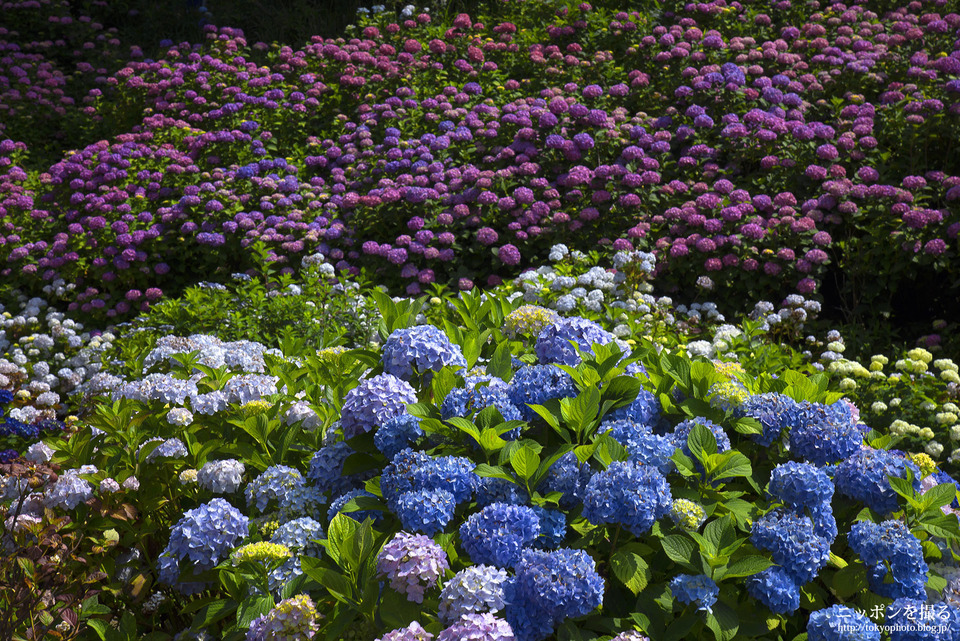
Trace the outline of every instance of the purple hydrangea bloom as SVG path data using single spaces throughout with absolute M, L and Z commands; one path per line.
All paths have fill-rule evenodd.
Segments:
M 404 413 L 385 422 L 376 432 L 374 436 L 374 444 L 390 461 L 402 450 L 416 443 L 424 434 L 420 426 L 420 419 L 409 414 Z
M 379 574 L 388 578 L 393 589 L 405 595 L 408 600 L 422 604 L 425 590 L 435 587 L 444 570 L 450 569 L 447 556 L 443 549 L 427 536 L 407 533 L 402 531 L 396 534 L 381 550 L 378 556 L 377 569 Z
M 516 638 L 511 627 L 507 621 L 500 619 L 489 613 L 469 614 L 463 616 L 456 623 L 440 632 L 436 641 L 514 641 Z
M 341 416 L 343 435 L 348 439 L 381 426 L 389 420 L 404 413 L 407 405 L 418 402 L 416 391 L 405 381 L 390 374 L 386 373 L 361 381 L 358 386 L 347 393 L 344 400 Z
M 388 337 L 382 349 L 382 357 L 384 372 L 407 381 L 411 380 L 414 375 L 438 370 L 445 366 L 465 367 L 466 363 L 460 347 L 452 343 L 440 329 L 431 325 L 420 325 L 409 328 L 395 330 Z
M 185 513 L 181 519 L 172 527 L 170 539 L 163 554 L 174 562 L 168 566 L 166 572 L 161 571 L 161 581 L 171 585 L 175 583 L 179 574 L 175 562 L 188 559 L 193 565 L 195 570 L 205 570 L 214 567 L 222 558 L 226 557 L 238 540 L 247 537 L 249 519 L 222 498 L 216 498 L 211 501 Z
M 538 336 L 535 349 L 538 358 L 541 364 L 557 363 L 575 366 L 581 361 L 574 344 L 583 352 L 591 352 L 592 345 L 596 343 L 603 345 L 613 342 L 617 342 L 624 354 L 630 353 L 627 345 L 592 321 L 578 317 L 564 318 L 543 329 Z

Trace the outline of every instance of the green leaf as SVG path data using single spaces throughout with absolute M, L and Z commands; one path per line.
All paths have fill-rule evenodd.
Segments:
M 487 374 L 509 382 L 513 376 L 512 365 L 512 351 L 509 342 L 506 341 L 499 344 L 489 362 L 486 369 Z
M 601 397 L 603 401 L 609 401 L 613 403 L 610 409 L 614 409 L 628 405 L 634 401 L 642 388 L 642 384 L 638 378 L 627 376 L 617 376 L 604 385 Z
M 703 535 L 712 545 L 715 552 L 729 545 L 735 537 L 729 517 L 727 516 L 709 521 L 704 528 Z
M 712 432 L 701 423 L 695 422 L 687 438 L 688 447 L 693 457 L 703 462 L 707 456 L 717 453 L 717 446 L 716 439 Z
M 736 432 L 746 435 L 759 434 L 763 434 L 763 427 L 756 419 L 749 417 L 742 417 L 733 421 L 733 425 Z
M 519 477 L 526 480 L 533 476 L 540 464 L 540 457 L 531 447 L 519 447 L 511 454 L 510 461 L 511 465 Z
M 925 511 L 931 508 L 939 508 L 949 504 L 956 498 L 957 494 L 956 486 L 952 483 L 942 483 L 931 488 L 922 495 L 921 500 L 921 510 Z
M 691 383 L 691 368 L 690 361 L 683 356 L 677 355 L 665 355 L 661 357 L 660 363 L 663 371 L 679 384 L 682 390 L 689 390 Z
M 497 451 L 501 449 L 506 445 L 506 441 L 502 438 L 501 438 L 496 429 L 491 428 L 486 428 L 481 433 L 479 442 L 482 448 L 486 451 Z
M 712 612 L 707 614 L 705 618 L 707 626 L 714 634 L 717 641 L 731 641 L 736 637 L 739 630 L 739 619 L 735 611 L 723 602 L 719 601 L 712 607 Z
M 502 467 L 498 466 L 492 466 L 485 463 L 480 463 L 474 469 L 474 473 L 481 477 L 496 478 L 503 479 L 516 484 L 517 480 Z
M 446 422 L 473 438 L 478 444 L 480 440 L 480 433 L 477 427 L 473 423 L 466 419 L 461 417 L 453 417 L 446 420 Z
M 661 544 L 665 552 L 670 559 L 679 564 L 689 568 L 694 568 L 694 558 L 698 551 L 698 547 L 696 543 L 688 537 L 681 535 L 669 535 L 661 539 Z
M 646 588 L 651 577 L 651 572 L 648 564 L 636 549 L 636 544 L 628 544 L 619 549 L 611 556 L 610 564 L 615 576 L 636 596 Z
M 748 458 L 739 452 L 735 451 L 728 451 L 718 456 L 723 457 L 721 461 L 713 471 L 711 477 L 718 479 L 724 479 L 736 477 L 750 477 L 752 474 L 752 467 Z
M 866 567 L 861 563 L 852 563 L 834 573 L 831 585 L 833 592 L 841 599 L 849 599 L 867 587 L 867 578 Z
M 957 518 L 951 515 L 949 516 L 941 513 L 939 516 L 933 516 L 929 517 L 925 514 L 921 520 L 919 528 L 933 535 L 944 539 L 948 541 L 960 539 L 960 529 Z
M 775 564 L 765 557 L 757 555 L 750 555 L 738 559 L 729 564 L 723 574 L 723 578 L 736 578 L 750 576 L 760 572 Z

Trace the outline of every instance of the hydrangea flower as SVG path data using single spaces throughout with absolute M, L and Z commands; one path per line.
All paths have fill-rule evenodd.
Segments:
M 215 498 L 209 502 L 184 513 L 183 517 L 172 527 L 170 538 L 162 556 L 169 560 L 160 567 L 160 580 L 170 585 L 175 584 L 179 575 L 178 561 L 190 561 L 196 570 L 205 570 L 213 567 L 228 554 L 238 540 L 247 537 L 249 519 L 222 498 Z
M 735 416 L 753 418 L 762 425 L 763 433 L 750 436 L 754 441 L 764 447 L 769 447 L 781 436 L 783 429 L 791 424 L 791 416 L 798 411 L 798 403 L 790 397 L 780 393 L 765 393 L 748 396 L 735 410 Z
M 315 541 L 325 538 L 322 524 L 309 517 L 302 517 L 285 522 L 279 526 L 270 538 L 270 542 L 281 544 L 298 553 L 305 552 L 310 553 L 319 551 L 320 547 Z
M 247 561 L 260 563 L 268 566 L 285 560 L 291 557 L 291 550 L 286 546 L 281 544 L 270 542 L 256 542 L 241 546 L 233 550 L 230 556 L 234 564 Z
M 748 594 L 762 603 L 775 614 L 791 614 L 799 608 L 800 600 L 799 586 L 782 567 L 771 567 L 747 578 L 746 585 Z
M 420 375 L 440 370 L 443 366 L 466 367 L 466 362 L 460 347 L 452 343 L 440 329 L 431 325 L 420 325 L 412 327 L 394 330 L 387 339 L 382 348 L 382 359 L 384 372 L 406 381 L 411 380 L 415 373 Z
M 566 372 L 552 365 L 522 366 L 515 374 L 510 383 L 509 395 L 514 404 L 519 408 L 525 420 L 532 420 L 537 414 L 526 405 L 531 404 L 542 404 L 548 400 L 577 396 L 577 391 L 571 378 Z
M 592 321 L 578 317 L 571 317 L 562 319 L 544 328 L 538 336 L 535 349 L 540 364 L 556 363 L 575 366 L 581 361 L 577 349 L 583 352 L 591 352 L 593 344 L 605 345 L 615 341 L 620 347 L 623 354 L 629 354 L 629 347 L 624 343 Z
M 445 398 L 440 408 L 441 416 L 444 420 L 454 417 L 467 417 L 474 412 L 478 412 L 492 405 L 496 407 L 504 421 L 523 420 L 523 413 L 513 402 L 509 394 L 509 388 L 505 386 L 494 386 L 478 386 L 471 388 L 455 388 Z M 514 439 L 519 436 L 520 428 L 518 427 L 502 435 L 506 439 Z
M 629 462 L 614 462 L 605 470 L 594 474 L 587 485 L 583 497 L 583 516 L 593 525 L 619 524 L 636 536 L 641 536 L 650 530 L 654 522 L 670 512 L 672 505 L 672 498 L 669 485 L 664 477 L 655 467 Z
M 345 442 L 337 441 L 323 446 L 314 454 L 310 461 L 307 473 L 307 478 L 314 482 L 320 491 L 335 494 L 345 492 L 356 487 L 356 479 L 342 474 L 343 465 L 347 457 L 356 451 Z
M 479 564 L 470 566 L 459 572 L 444 585 L 440 595 L 439 614 L 440 621 L 446 625 L 450 625 L 466 614 L 501 611 L 512 598 L 513 581 L 503 569 L 488 565 Z
M 300 472 L 288 466 L 276 465 L 268 468 L 259 476 L 248 484 L 245 490 L 247 505 L 254 504 L 258 512 L 264 512 L 271 503 L 278 502 L 288 492 L 295 487 L 303 485 L 304 481 Z
M 841 418 L 836 410 L 830 410 L 823 405 L 804 402 L 799 404 L 797 409 L 790 413 L 789 447 L 792 454 L 816 465 L 824 465 L 842 460 L 856 453 L 862 446 L 863 434 L 857 424 L 849 418 L 849 413 L 846 419 Z
M 604 421 L 601 425 L 601 429 L 610 429 L 609 434 L 626 448 L 630 456 L 630 461 L 656 467 L 661 473 L 666 474 L 673 470 L 675 465 L 671 459 L 676 449 L 675 440 L 670 437 L 653 434 L 648 426 L 629 419 L 621 419 L 614 421 Z
M 567 529 L 567 521 L 565 513 L 559 510 L 549 509 L 538 506 L 531 506 L 539 521 L 540 530 L 540 534 L 534 541 L 534 546 L 543 549 L 551 549 L 559 547 L 565 538 Z
M 476 464 L 464 457 L 432 457 L 422 452 L 407 448 L 399 452 L 381 474 L 381 487 L 384 498 L 392 509 L 396 509 L 394 503 L 400 495 L 412 491 L 420 491 L 443 490 L 449 492 L 457 503 L 470 500 L 480 478 L 472 471 Z
M 509 338 L 514 339 L 521 334 L 531 336 L 539 336 L 542 330 L 560 320 L 560 316 L 555 311 L 535 305 L 523 305 L 506 315 L 504 319 L 503 331 Z
M 304 484 L 296 485 L 280 496 L 278 507 L 279 511 L 278 516 L 280 520 L 285 521 L 302 517 L 319 518 L 325 511 L 324 507 L 328 500 L 326 494 L 316 487 Z
M 808 620 L 807 627 L 808 641 L 880 641 L 881 637 L 879 628 L 865 615 L 845 606 L 838 605 L 833 606 L 812 612 Z
M 420 419 L 409 414 L 404 413 L 385 422 L 376 432 L 374 436 L 374 444 L 390 461 L 403 449 L 413 446 L 422 438 L 424 433 L 420 427 Z
M 536 513 L 531 507 L 502 503 L 494 503 L 469 517 L 459 529 L 461 544 L 474 563 L 494 565 L 500 567 L 512 567 L 519 561 L 522 550 L 536 539 L 540 533 L 540 524 Z
M 591 479 L 593 472 L 589 465 L 581 464 L 573 452 L 568 452 L 555 463 L 549 470 L 543 482 L 544 492 L 558 492 L 562 494 L 559 504 L 563 509 L 570 509 L 582 502 L 585 489 Z
M 890 485 L 888 477 L 906 478 L 907 469 L 913 474 L 913 487 L 916 492 L 920 488 L 920 474 L 915 465 L 902 457 L 889 451 L 864 448 L 837 465 L 834 475 L 834 484 L 840 493 L 864 504 L 880 514 L 888 514 L 897 510 L 899 496 Z
M 624 420 L 629 420 L 653 428 L 659 423 L 661 410 L 659 402 L 652 392 L 642 389 L 638 393 L 637 398 L 629 404 L 611 411 L 603 416 L 603 424 Z
M 436 641 L 514 641 L 516 638 L 511 627 L 507 621 L 500 619 L 489 613 L 467 614 L 462 617 L 454 624 L 440 632 Z
M 318 621 L 321 617 L 309 596 L 303 594 L 281 601 L 256 624 L 257 634 L 251 639 L 249 632 L 246 641 L 268 641 L 276 639 L 312 639 L 319 629 Z M 251 633 L 255 625 L 251 624 Z
M 446 490 L 440 489 L 427 489 L 407 492 L 400 495 L 393 503 L 392 508 L 402 523 L 404 528 L 425 533 L 430 537 L 444 529 L 448 523 L 452 520 L 457 503 L 454 494 Z
M 681 574 L 674 577 L 670 583 L 670 591 L 679 602 L 686 604 L 695 604 L 698 610 L 709 613 L 716 602 L 719 592 L 719 588 L 714 581 L 705 575 L 693 575 Z
M 848 536 L 848 542 L 852 550 L 857 553 L 868 567 L 868 580 L 871 590 L 882 596 L 894 599 L 902 598 L 925 599 L 925 586 L 927 578 L 928 567 L 924 559 L 922 544 L 901 521 L 887 520 L 880 524 L 864 521 L 854 523 Z M 889 570 L 892 582 L 885 581 Z
M 200 486 L 209 491 L 218 494 L 231 494 L 237 491 L 241 485 L 245 467 L 240 461 L 233 459 L 206 462 L 197 474 L 197 480 Z
M 417 393 L 407 382 L 388 373 L 384 373 L 369 379 L 362 380 L 359 385 L 345 395 L 341 415 L 343 435 L 348 439 L 359 434 L 368 432 L 381 426 L 389 420 L 404 413 L 407 405 L 417 402 Z
M 405 628 L 401 628 L 390 632 L 376 641 L 431 641 L 435 637 L 425 630 L 418 622 L 414 621 Z
M 703 507 L 696 503 L 688 499 L 678 498 L 673 501 L 670 513 L 671 519 L 680 527 L 685 530 L 692 531 L 697 531 L 706 519 L 706 513 Z
M 91 473 L 80 468 L 67 471 L 60 475 L 54 485 L 45 492 L 44 499 L 44 505 L 51 508 L 72 509 L 92 498 L 94 494 L 92 485 L 85 480 L 80 478 L 80 473 Z
M 549 636 L 557 625 L 566 619 L 585 616 L 602 604 L 604 591 L 603 579 L 596 571 L 594 560 L 584 550 L 560 549 L 547 552 L 535 550 L 524 550 L 516 567 L 516 585 L 515 600 L 507 607 L 507 619 L 513 629 L 518 641 L 539 641 Z
M 775 510 L 754 521 L 750 537 L 751 543 L 759 549 L 770 551 L 773 559 L 799 585 L 803 585 L 817 576 L 820 570 L 829 561 L 830 541 L 819 536 L 815 532 L 813 523 L 810 518 L 779 510 Z
M 388 578 L 393 589 L 405 595 L 408 600 L 422 604 L 425 590 L 432 588 L 436 585 L 444 570 L 450 569 L 447 556 L 443 549 L 427 536 L 411 534 L 401 531 L 385 544 L 378 555 L 377 568 L 379 575 Z
M 335 498 L 331 503 L 327 511 L 327 517 L 328 521 L 332 521 L 333 519 L 351 499 L 361 496 L 374 498 L 374 495 L 363 489 L 354 489 L 343 494 Z M 382 513 L 378 510 L 360 510 L 343 513 L 347 516 L 359 522 L 364 522 L 367 518 L 371 518 L 376 521 L 382 518 Z
M 179 438 L 164 439 L 164 441 L 147 455 L 145 462 L 149 463 L 154 461 L 159 458 L 183 458 L 187 457 L 189 453 L 183 442 Z

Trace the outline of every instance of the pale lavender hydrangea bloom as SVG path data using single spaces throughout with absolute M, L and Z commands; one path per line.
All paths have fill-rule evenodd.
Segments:
M 489 613 L 469 614 L 462 616 L 459 621 L 441 632 L 437 637 L 437 641 L 514 641 L 515 637 L 512 628 L 508 622 Z
M 432 641 L 433 635 L 426 631 L 418 622 L 414 621 L 409 626 L 392 631 L 388 633 L 376 641 Z
M 378 558 L 377 570 L 380 575 L 389 578 L 391 587 L 397 591 L 406 595 L 408 600 L 422 604 L 425 590 L 434 587 L 442 574 L 449 566 L 445 551 L 430 538 L 421 534 L 410 534 L 401 530 L 382 549 Z
M 449 626 L 464 615 L 488 612 L 495 612 L 503 610 L 509 600 L 507 592 L 512 586 L 510 578 L 505 570 L 493 566 L 483 565 L 472 565 L 459 572 L 445 584 L 441 593 L 438 613 L 441 622 Z
M 88 471 L 81 468 L 69 470 L 60 476 L 56 482 L 47 492 L 43 503 L 48 507 L 54 508 L 73 509 L 93 497 L 93 488 L 89 482 L 80 478 L 79 474 L 94 473 L 96 469 Z
M 245 467 L 240 461 L 233 459 L 207 462 L 198 472 L 197 480 L 201 487 L 218 494 L 229 494 L 237 491 L 241 485 Z

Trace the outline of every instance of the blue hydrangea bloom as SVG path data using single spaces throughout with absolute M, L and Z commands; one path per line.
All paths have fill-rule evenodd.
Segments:
M 381 426 L 389 420 L 406 412 L 406 406 L 417 402 L 417 393 L 407 382 L 388 373 L 384 373 L 369 379 L 362 380 L 359 385 L 346 393 L 341 413 L 341 420 L 344 437 L 348 439 L 356 435 L 370 431 Z
M 776 614 L 791 614 L 799 608 L 800 600 L 800 594 L 799 587 L 783 568 L 774 566 L 767 569 L 746 579 L 746 585 L 748 594 L 759 601 Z
M 887 520 L 880 524 L 864 521 L 854 523 L 848 536 L 848 542 L 852 550 L 857 553 L 868 567 L 868 580 L 871 590 L 882 596 L 895 599 L 904 597 L 908 598 L 925 599 L 925 585 L 927 578 L 928 567 L 923 557 L 923 549 L 921 543 L 901 521 Z M 885 582 L 889 567 L 892 582 Z
M 575 366 L 581 361 L 577 350 L 591 353 L 593 343 L 604 345 L 613 342 L 618 343 L 623 354 L 627 355 L 630 351 L 628 346 L 596 323 L 580 317 L 572 317 L 562 319 L 544 328 L 538 336 L 535 347 L 535 351 L 541 364 L 557 363 Z
M 383 371 L 406 381 L 411 380 L 415 373 L 422 374 L 438 370 L 445 366 L 466 367 L 466 362 L 460 347 L 452 343 L 440 329 L 431 325 L 421 325 L 408 328 L 394 330 L 387 339 L 382 348 Z
M 671 512 L 672 498 L 669 485 L 663 475 L 655 468 L 630 462 L 614 462 L 605 470 L 594 474 L 587 485 L 583 498 L 583 516 L 592 524 L 621 524 L 634 535 L 640 536 L 649 531 L 655 521 Z
M 705 575 L 693 575 L 681 574 L 674 577 L 670 583 L 671 594 L 679 601 L 685 604 L 695 604 L 698 610 L 705 612 L 712 612 L 712 607 L 716 602 L 719 592 L 719 588 L 714 581 Z
M 779 438 L 784 428 L 790 426 L 793 414 L 799 409 L 796 401 L 790 397 L 780 393 L 765 393 L 750 396 L 735 408 L 735 417 L 749 417 L 758 421 L 763 429 L 762 434 L 751 435 L 751 438 L 760 445 L 764 447 L 769 447 Z
M 534 540 L 534 546 L 543 549 L 553 549 L 559 547 L 562 543 L 566 535 L 567 525 L 566 515 L 561 511 L 535 506 L 531 507 L 536 514 L 539 521 L 540 529 L 540 535 Z
M 637 398 L 628 405 L 616 409 L 603 416 L 603 424 L 614 421 L 629 420 L 648 426 L 652 428 L 658 424 L 660 420 L 661 409 L 660 404 L 652 392 L 642 389 L 638 393 Z
M 717 446 L 717 451 L 721 453 L 729 450 L 731 446 L 730 439 L 724 431 L 722 427 L 705 418 L 698 417 L 683 421 L 676 426 L 672 434 L 676 448 L 680 448 L 686 456 L 691 457 L 692 455 L 687 442 L 690 433 L 695 425 L 699 424 L 709 429 L 715 438 Z
M 445 420 L 454 417 L 461 417 L 465 418 L 492 405 L 497 408 L 504 421 L 523 420 L 523 415 L 520 409 L 514 404 L 509 395 L 509 388 L 505 386 L 478 386 L 472 389 L 468 388 L 455 388 L 445 398 L 440 408 L 441 418 Z M 520 427 L 501 435 L 506 439 L 511 440 L 519 437 Z
M 565 509 L 570 509 L 582 503 L 584 491 L 593 474 L 592 470 L 588 464 L 581 464 L 574 453 L 568 452 L 554 463 L 549 470 L 542 484 L 542 493 L 559 492 L 563 495 L 559 502 L 560 506 Z
M 311 458 L 307 474 L 307 478 L 313 481 L 318 489 L 324 492 L 329 492 L 333 494 L 339 494 L 355 488 L 357 484 L 354 478 L 342 475 L 343 465 L 346 459 L 356 451 L 345 442 L 339 441 L 322 446 Z
M 327 513 L 327 520 L 332 521 L 334 517 L 338 514 L 347 502 L 356 497 L 361 496 L 366 496 L 375 498 L 373 494 L 363 489 L 355 489 L 344 493 L 334 499 L 331 503 Z M 379 521 L 382 517 L 382 512 L 378 510 L 358 510 L 360 511 L 344 512 L 345 515 L 361 523 L 369 518 Z
M 676 444 L 672 437 L 653 434 L 648 426 L 629 419 L 622 419 L 603 423 L 600 429 L 609 429 L 611 436 L 626 448 L 630 456 L 629 460 L 634 462 L 641 463 L 655 467 L 663 474 L 671 472 L 675 466 L 671 459 L 676 449 Z
M 512 567 L 519 561 L 522 550 L 537 538 L 541 530 L 537 514 L 531 507 L 502 503 L 494 503 L 471 515 L 459 529 L 461 544 L 474 563 L 494 565 L 500 567 Z
M 516 372 L 510 383 L 509 397 L 520 410 L 524 419 L 529 421 L 538 415 L 527 405 L 542 404 L 551 399 L 573 397 L 577 396 L 577 390 L 570 376 L 562 370 L 552 365 L 532 365 L 522 367 Z
M 248 506 L 254 505 L 258 512 L 264 512 L 270 504 L 279 502 L 280 498 L 295 487 L 303 485 L 304 480 L 299 471 L 288 466 L 276 465 L 268 468 L 259 476 L 248 484 L 245 490 L 245 495 Z
M 443 530 L 453 517 L 456 506 L 456 500 L 451 492 L 442 489 L 416 490 L 402 494 L 390 505 L 403 525 L 404 529 L 423 533 L 431 537 L 438 532 Z
M 820 570 L 829 561 L 830 541 L 815 534 L 813 524 L 810 518 L 779 510 L 775 510 L 756 520 L 753 524 L 750 540 L 756 548 L 770 551 L 773 559 L 799 585 L 803 585 L 816 577 Z
M 413 446 L 425 435 L 420 427 L 420 419 L 409 414 L 404 413 L 385 422 L 376 432 L 374 436 L 374 444 L 390 461 L 403 449 Z
M 400 495 L 415 489 L 415 471 L 421 467 L 428 465 L 432 458 L 423 451 L 406 448 L 397 453 L 390 464 L 384 467 L 381 476 L 381 490 L 383 498 L 389 503 Z
M 809 464 L 790 461 L 776 467 L 772 472 L 768 488 L 769 494 L 795 510 L 801 511 L 805 508 L 812 509 L 817 508 L 831 501 L 835 490 L 833 482 L 825 471 L 819 469 Z
M 304 552 L 309 553 L 319 552 L 320 546 L 316 541 L 324 538 L 324 533 L 322 525 L 311 517 L 302 517 L 284 523 L 275 531 L 269 541 L 286 546 L 296 553 Z
M 945 621 L 941 621 L 938 615 L 939 609 L 936 605 L 932 609 L 926 602 L 925 598 L 898 598 L 886 608 L 885 628 L 889 631 L 890 641 L 945 641 L 957 638 L 949 633 L 951 626 Z
M 880 629 L 866 616 L 846 606 L 836 605 L 810 613 L 807 626 L 808 641 L 881 641 Z
M 451 493 L 458 504 L 470 500 L 480 478 L 473 471 L 476 464 L 466 457 L 444 456 L 441 457 L 431 457 L 423 464 L 413 469 L 411 478 L 414 489 L 423 489 L 427 490 L 442 489 Z
M 324 507 L 328 500 L 326 494 L 318 488 L 310 485 L 299 485 L 292 488 L 281 496 L 279 502 L 279 513 L 278 518 L 281 522 L 306 516 L 314 518 L 321 518 L 320 515 L 324 513 Z
M 540 641 L 550 635 L 555 627 L 565 619 L 585 616 L 602 604 L 604 591 L 603 579 L 596 571 L 595 563 L 585 550 L 561 549 L 553 551 L 525 550 L 516 568 L 516 586 L 515 599 L 507 609 L 507 619 L 513 628 L 518 641 Z
M 789 440 L 790 453 L 816 465 L 824 465 L 842 460 L 856 453 L 862 445 L 863 434 L 855 422 L 837 420 L 837 411 L 829 411 L 822 404 L 803 402 L 798 404 L 797 410 L 791 413 Z
M 183 516 L 172 528 L 170 539 L 163 553 L 167 558 L 161 576 L 168 584 L 173 584 L 179 572 L 176 568 L 177 561 L 191 561 L 195 570 L 204 570 L 212 568 L 223 558 L 227 556 L 238 540 L 245 538 L 248 534 L 249 519 L 222 498 L 215 498 L 209 502 L 186 512 Z
M 477 506 L 481 508 L 494 503 L 526 504 L 529 498 L 525 489 L 516 484 L 500 478 L 480 477 L 475 492 L 475 499 Z
M 864 448 L 836 466 L 834 477 L 834 484 L 840 493 L 862 503 L 880 514 L 888 514 L 897 510 L 899 495 L 891 488 L 888 477 L 892 476 L 906 478 L 906 470 L 909 469 L 913 475 L 913 490 L 920 490 L 920 473 L 915 464 L 890 451 Z

